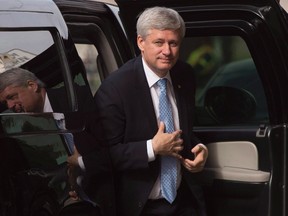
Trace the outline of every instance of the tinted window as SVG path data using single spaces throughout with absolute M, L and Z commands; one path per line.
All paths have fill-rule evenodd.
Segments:
M 257 69 L 251 56 L 248 48 L 245 42 L 241 37 L 235 36 L 213 36 L 209 37 L 188 37 L 183 40 L 181 58 L 193 66 L 196 73 L 196 107 L 195 124 L 200 126 L 209 125 L 238 124 L 257 124 L 268 121 L 268 116 L 266 100 L 262 84 L 258 74 Z M 242 118 L 240 114 L 238 119 L 236 113 L 229 118 L 228 113 L 219 114 L 223 116 L 226 115 L 225 122 L 215 118 L 212 114 L 207 113 L 207 93 L 209 89 L 214 90 L 216 86 L 223 87 L 235 88 L 242 92 L 244 92 L 251 101 L 255 101 L 255 110 L 251 110 L 251 114 L 246 118 Z M 235 97 L 231 96 L 233 99 L 233 103 L 239 104 L 238 108 L 238 112 L 246 112 L 247 109 L 245 101 L 240 101 L 248 99 L 245 97 L 240 97 L 235 90 Z M 230 112 L 226 108 L 219 111 L 220 112 Z M 223 107 L 228 104 L 222 104 Z M 231 90 L 228 94 L 232 94 Z M 217 106 L 221 106 L 221 104 L 217 104 Z M 232 100 L 227 102 L 232 102 Z
M 17 144 L 18 148 L 26 159 L 27 164 L 30 168 L 49 169 L 54 168 L 58 165 L 66 162 L 67 156 L 67 150 L 65 145 L 61 136 L 56 134 L 45 134 L 45 133 L 58 130 L 56 123 L 52 115 L 48 114 L 44 116 L 30 115 L 3 115 L 0 117 L 3 132 L 0 134 L 0 138 L 7 137 L 15 137 L 13 138 L 1 139 L 1 144 L 6 145 L 5 149 L 12 148 L 11 143 Z M 30 136 L 28 135 L 34 132 L 38 133 L 38 135 Z M 23 136 L 19 136 L 20 133 Z
M 42 53 L 54 44 L 53 39 L 49 31 L 6 31 L 4 32 L 0 32 L 1 43 L 0 48 L 0 72 L 3 72 L 8 69 L 15 67 L 19 67 L 34 58 L 38 55 Z
M 98 52 L 95 46 L 91 44 L 76 44 L 76 48 L 80 57 L 82 60 L 84 64 L 86 70 L 88 82 L 89 82 L 90 88 L 93 95 L 95 94 L 101 83 L 101 81 L 98 68 L 97 66 L 97 62 Z
M 90 86 L 92 93 L 94 94 L 100 85 L 102 79 L 112 72 L 118 68 L 116 58 L 115 59 L 116 52 L 114 52 L 110 43 L 108 39 L 110 39 L 111 35 L 106 36 L 102 30 L 99 26 L 92 23 L 88 23 L 84 25 L 79 26 L 76 24 L 71 24 L 67 23 L 73 39 L 76 45 L 76 48 L 80 57 L 81 58 L 86 70 L 86 76 Z
M 52 29 L 46 30 L 36 30 L 18 31 L 19 30 L 11 31 L 1 31 L 0 34 L 1 41 L 0 48 L 0 73 L 13 67 L 21 67 L 35 73 L 37 77 L 43 81 L 48 89 L 63 88 L 64 96 L 62 102 L 67 107 L 67 111 L 71 111 L 72 108 L 69 105 L 69 100 L 67 92 L 71 90 L 65 90 L 68 81 L 67 77 L 71 77 L 78 86 L 87 86 L 87 80 L 84 66 L 71 39 L 70 38 L 66 39 L 61 42 L 62 39 L 56 31 Z M 4 107 L 1 105 L 0 109 L 3 111 Z M 65 64 L 68 59 L 69 65 Z

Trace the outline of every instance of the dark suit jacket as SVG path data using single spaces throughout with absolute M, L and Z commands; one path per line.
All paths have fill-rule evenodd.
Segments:
M 131 60 L 114 73 L 103 82 L 96 95 L 96 102 L 99 109 L 101 127 L 105 130 L 101 133 L 104 144 L 109 145 L 112 163 L 115 170 L 116 196 L 116 202 L 119 215 L 135 216 L 139 215 L 148 197 L 158 175 L 160 170 L 160 161 L 158 156 L 155 161 L 148 163 L 148 159 L 146 147 L 146 141 L 153 138 L 158 129 L 157 121 L 150 92 L 142 64 L 141 56 Z M 192 133 L 195 92 L 194 76 L 192 68 L 188 64 L 178 61 L 170 72 L 175 92 L 180 122 L 180 127 L 183 131 L 184 149 L 182 153 L 185 158 L 194 158 L 190 151 L 192 147 L 200 142 Z M 199 191 L 199 187 L 193 180 L 192 174 L 187 171 L 183 167 L 183 180 L 187 182 L 195 197 L 198 202 L 200 211 L 203 211 L 203 204 L 200 193 L 193 191 Z M 85 163 L 87 167 L 93 164 L 93 159 L 86 158 Z
M 47 94 L 54 112 L 71 112 L 71 110 L 68 105 L 67 94 L 65 90 L 65 88 L 61 87 L 59 88 L 51 89 L 47 89 Z M 78 107 L 78 111 L 81 112 L 90 112 L 95 110 L 95 103 L 94 103 L 92 94 L 88 86 L 80 86 L 76 84 L 73 86 L 75 87 L 75 91 Z

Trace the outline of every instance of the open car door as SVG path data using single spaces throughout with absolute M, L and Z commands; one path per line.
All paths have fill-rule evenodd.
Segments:
M 92 93 L 95 93 L 100 85 L 102 80 L 135 55 L 134 52 L 129 45 L 122 25 L 119 19 L 118 11 L 119 10 L 116 4 L 109 4 L 101 1 L 81 0 L 54 0 L 61 12 L 66 22 L 78 52 L 85 66 L 88 80 Z
M 287 216 L 287 169 L 287 151 L 288 69 L 288 31 L 286 17 L 286 13 L 275 0 L 239 0 L 231 1 L 223 0 L 213 1 L 209 0 L 195 1 L 168 0 L 164 1 L 150 0 L 116 0 L 120 10 L 120 16 L 130 42 L 137 52 L 135 29 L 137 15 L 145 8 L 153 6 L 163 6 L 170 7 L 178 11 L 185 21 L 187 30 L 181 49 L 180 58 L 193 66 L 196 72 L 197 82 L 196 108 L 194 122 L 194 129 L 196 134 L 209 149 L 209 157 L 204 172 L 203 186 L 206 196 L 208 216 L 233 215 L 245 216 L 249 215 L 262 216 Z
M 65 22 L 59 10 L 53 1 L 46 0 L 12 1 L 1 1 L 0 14 L 0 73 L 4 73 L 9 69 L 18 67 L 31 71 L 45 84 L 46 93 L 45 98 L 49 98 L 51 106 L 51 112 L 23 113 L 13 113 L 13 109 L 9 110 L 5 103 L 0 103 L 0 143 L 2 155 L 0 159 L 0 215 L 17 215 L 30 216 L 35 215 L 40 216 L 47 215 L 54 216 L 65 203 L 69 196 L 70 184 L 67 174 L 67 158 L 73 150 L 72 142 L 68 143 L 68 138 L 74 135 L 74 142 L 76 136 L 81 135 L 85 128 L 84 120 L 87 113 L 93 110 L 93 97 L 89 88 L 84 67 L 70 36 Z M 14 97 L 18 97 L 15 92 Z M 77 94 L 86 96 L 81 97 Z

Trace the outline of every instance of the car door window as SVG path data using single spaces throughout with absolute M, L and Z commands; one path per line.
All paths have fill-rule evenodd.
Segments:
M 14 67 L 18 67 L 24 64 L 43 52 L 54 44 L 53 39 L 51 34 L 47 31 L 0 31 L 0 37 L 2 42 L 0 48 L 0 72 L 4 72 L 4 71 Z
M 70 37 L 66 38 L 63 44 L 59 42 L 61 40 L 58 33 L 54 30 L 45 30 L 36 28 L 32 30 L 26 29 L 21 30 L 17 29 L 8 31 L 0 31 L 0 39 L 4 42 L 0 44 L 0 73 L 14 67 L 20 67 L 28 70 L 32 72 L 41 80 L 45 83 L 47 89 L 62 89 L 63 95 L 62 102 L 67 111 L 77 110 L 77 102 L 70 102 L 74 96 L 70 87 L 67 88 L 70 76 L 78 86 L 87 86 L 89 90 L 85 69 L 83 68 L 83 64 L 72 42 Z M 1 105 L 0 112 L 6 109 L 3 105 Z M 63 63 L 68 60 L 69 62 L 69 66 Z M 62 54 L 59 50 L 63 50 Z
M 118 68 L 118 65 L 116 55 L 111 44 L 111 35 L 105 35 L 104 31 L 99 26 L 92 23 L 81 24 L 79 23 L 67 23 L 70 31 L 78 53 L 83 63 L 86 70 L 86 76 L 90 86 L 92 93 L 94 94 L 100 85 L 102 79 L 107 76 Z
M 186 37 L 183 42 L 182 48 L 181 59 L 192 65 L 195 70 L 196 78 L 196 116 L 195 122 L 196 126 L 232 124 L 239 124 L 239 125 L 264 123 L 268 121 L 268 114 L 266 100 L 264 90 L 253 59 L 245 42 L 240 36 L 209 36 L 205 37 Z M 230 102 L 230 107 L 237 105 L 236 109 L 230 109 L 235 112 L 230 114 L 225 111 L 226 104 L 219 104 L 221 100 L 216 100 L 216 95 L 212 91 L 223 91 L 222 97 L 224 97 L 224 91 L 226 91 L 225 97 L 227 97 L 227 91 L 231 97 L 235 97 Z M 208 98 L 208 95 L 212 95 L 213 98 Z M 246 96 L 241 97 L 245 92 Z M 224 87 L 222 89 L 218 87 Z M 233 93 L 235 89 L 235 95 Z M 239 89 L 239 94 L 237 93 Z
M 119 16 L 119 9 L 115 3 L 109 4 L 102 2 L 93 2 L 93 7 L 91 7 L 92 2 L 86 1 L 78 2 L 67 0 L 59 0 L 55 1 L 61 12 L 65 20 L 76 47 L 78 53 L 83 62 L 86 71 L 86 75 L 92 94 L 95 94 L 102 81 L 127 61 L 134 56 L 134 52 L 128 41 Z M 75 82 L 79 83 L 78 80 Z
M 101 81 L 98 68 L 97 63 L 98 52 L 95 46 L 90 44 L 81 44 L 77 43 L 79 44 L 75 44 L 78 53 L 83 62 L 86 72 L 87 79 L 89 83 L 90 88 L 93 95 L 95 94 L 101 83 Z
M 68 153 L 67 146 L 64 144 L 61 136 L 55 134 L 47 133 L 47 131 L 57 131 L 58 129 L 52 114 L 46 114 L 45 116 L 37 115 L 6 115 L 1 116 L 1 122 L 3 127 L 3 131 L 6 135 L 18 137 L 14 141 L 21 149 L 28 163 L 30 168 L 47 169 L 54 169 L 57 165 L 64 164 L 66 161 Z M 35 132 L 35 131 L 39 133 L 38 136 L 25 136 L 26 133 L 31 133 Z M 16 136 L 21 133 L 23 136 Z M 3 145 L 8 144 L 3 141 Z M 41 131 L 44 134 L 40 134 Z
M 1 31 L 0 34 L 1 41 L 3 41 L 0 46 L 0 72 L 3 72 L 11 68 L 17 67 L 21 67 L 35 73 L 37 77 L 43 81 L 48 87 L 52 87 L 63 86 L 63 80 L 61 70 L 61 61 L 59 57 L 57 50 L 57 45 L 54 40 L 57 36 L 55 31 L 52 31 L 36 29 L 34 30 L 29 30 Z

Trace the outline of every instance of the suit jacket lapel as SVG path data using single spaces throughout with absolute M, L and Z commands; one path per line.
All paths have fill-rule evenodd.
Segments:
M 47 95 L 48 97 L 53 110 L 53 112 L 64 112 L 68 110 L 69 109 L 67 101 L 67 96 L 65 95 L 65 91 L 64 86 L 63 88 L 51 89 L 47 89 Z
M 142 123 L 148 126 L 145 129 L 144 133 L 148 133 L 146 135 L 151 138 L 155 135 L 158 130 L 158 125 L 154 107 L 150 91 L 143 67 L 142 59 L 141 54 L 137 59 L 134 65 L 135 78 L 136 81 L 134 85 L 135 93 L 136 95 L 137 93 L 136 100 L 138 104 L 135 109 L 139 109 L 144 110 L 145 115 L 140 118 L 146 123 Z M 159 157 L 156 157 L 156 159 L 154 162 L 150 163 L 151 173 L 154 177 L 154 181 L 158 177 L 160 166 L 160 162 Z
M 154 135 L 155 135 L 155 131 L 156 133 L 158 129 L 157 119 L 155 113 L 154 107 L 150 91 L 143 67 L 142 58 L 143 57 L 139 56 L 136 61 L 134 65 L 134 69 L 136 77 L 135 88 L 135 92 L 138 96 L 137 100 L 139 104 L 138 108 L 145 110 L 145 117 L 148 122 L 149 120 L 150 129 L 150 133 Z

